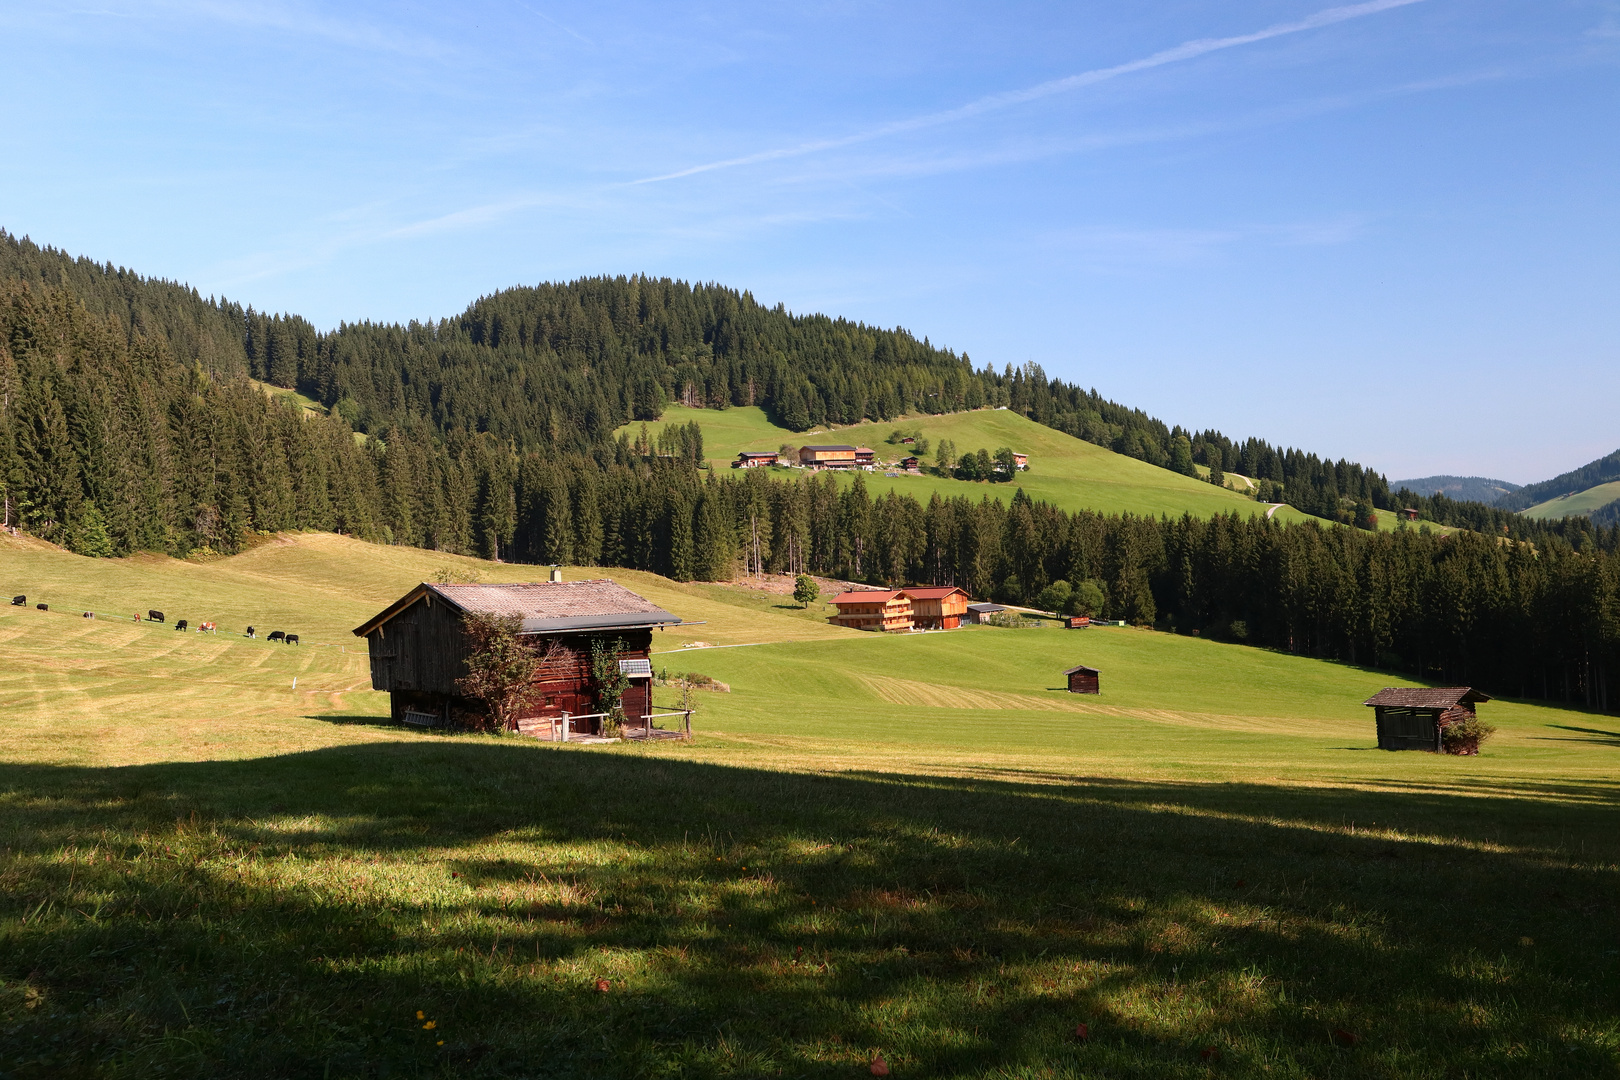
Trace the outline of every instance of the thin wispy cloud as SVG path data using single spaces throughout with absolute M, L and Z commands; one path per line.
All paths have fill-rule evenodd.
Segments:
M 1209 54 L 1312 30 L 1416 4 L 1424 0 L 1369 0 L 1365 2 L 1325 9 L 1304 18 L 1276 24 L 1250 33 L 1219 38 L 1195 39 L 1136 60 L 1043 82 L 1027 88 L 988 95 L 958 107 L 886 123 L 860 132 L 710 162 L 630 182 L 634 184 L 658 183 L 715 171 L 809 155 L 916 130 L 943 125 L 1105 82 L 1119 77 L 1194 59 Z

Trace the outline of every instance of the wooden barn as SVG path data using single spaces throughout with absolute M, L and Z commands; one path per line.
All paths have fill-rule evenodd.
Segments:
M 1064 671 L 1069 692 L 1089 694 L 1100 694 L 1100 670 L 1082 665 L 1078 665 Z
M 774 466 L 779 463 L 779 453 L 774 451 L 756 452 L 743 451 L 739 453 L 737 458 L 732 464 L 731 468 L 749 468 Z
M 463 626 L 465 615 L 476 613 L 519 617 L 524 635 L 552 654 L 537 673 L 538 697 L 529 719 L 559 718 L 567 712 L 571 734 L 597 734 L 601 721 L 581 717 L 598 711 L 590 660 L 593 643 L 620 643 L 621 669 L 631 680 L 622 700 L 626 728 L 648 730 L 651 707 L 651 669 L 649 654 L 654 630 L 679 624 L 682 620 L 610 580 L 554 581 L 542 583 L 488 584 L 421 584 L 353 632 L 368 640 L 373 688 L 390 693 L 393 720 L 430 727 L 449 722 L 456 711 L 477 709 L 460 694 L 456 684 L 467 672 L 468 645 Z
M 888 632 L 910 631 L 913 627 L 913 604 L 904 591 L 862 590 L 840 594 L 829 601 L 837 608 L 837 614 L 829 617 L 828 621 L 833 624 L 857 629 Z
M 856 465 L 857 448 L 852 445 L 806 445 L 799 448 L 799 465 L 819 468 L 850 468 Z
M 1065 623 L 1066 628 L 1071 629 L 1080 629 L 1089 628 L 1091 624 L 1091 620 L 1090 616 L 1085 615 L 1067 616 Z
M 901 591 L 912 603 L 913 627 L 923 629 L 946 630 L 959 628 L 967 611 L 971 596 L 962 588 L 951 586 L 932 586 L 928 587 L 909 587 Z
M 1439 753 L 1443 750 L 1442 737 L 1445 728 L 1454 723 L 1476 717 L 1475 704 L 1490 700 L 1489 696 L 1470 687 L 1428 688 L 1391 687 L 1384 689 L 1363 703 L 1375 709 L 1378 748 L 1388 750 L 1420 750 Z

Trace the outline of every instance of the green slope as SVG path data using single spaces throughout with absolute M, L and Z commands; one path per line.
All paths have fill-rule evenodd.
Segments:
M 609 575 L 703 624 L 693 634 L 742 647 L 659 652 L 655 664 L 725 678 L 733 692 L 701 695 L 695 742 L 588 748 L 393 728 L 362 655 L 332 647 L 288 647 L 0 606 L 0 882 L 0 1016 L 18 1076 L 299 1075 L 414 1076 L 628 1076 L 868 1075 L 878 1053 L 902 1076 L 1379 1077 L 1611 1075 L 1620 1033 L 1615 960 L 1614 866 L 1620 861 L 1613 718 L 1498 700 L 1483 711 L 1502 731 L 1476 759 L 1376 753 L 1363 697 L 1396 678 L 1352 667 L 1145 630 L 980 629 L 891 637 L 835 629 L 759 590 L 686 585 L 613 570 Z M 268 610 L 317 639 L 339 634 L 438 566 L 506 581 L 534 571 L 308 533 L 206 564 L 81 558 L 0 536 L 0 582 L 62 606 L 121 610 L 150 602 L 240 619 Z M 1085 699 L 1056 689 L 1061 669 L 1081 660 L 1103 669 L 1103 695 Z
M 1530 507 L 1522 512 L 1527 516 L 1540 519 L 1554 519 L 1571 516 L 1588 514 L 1620 499 L 1620 481 L 1612 481 L 1577 492 L 1551 499 Z
M 705 452 L 716 468 L 725 468 L 740 450 L 776 450 L 783 444 L 801 445 L 818 442 L 852 443 L 872 447 L 880 459 L 897 460 L 910 450 L 884 442 L 897 427 L 917 430 L 933 444 L 950 438 L 959 453 L 1006 446 L 1030 455 L 1030 469 L 1013 483 L 994 484 L 916 475 L 885 476 L 882 471 L 863 475 L 874 495 L 892 489 L 926 502 L 931 495 L 1009 498 L 1020 485 L 1030 497 L 1072 511 L 1084 509 L 1105 513 L 1211 516 L 1218 513 L 1263 514 L 1268 507 L 1240 494 L 1127 457 L 1044 426 L 1009 410 L 982 410 L 796 433 L 774 425 L 761 409 L 700 410 L 671 405 L 660 422 L 647 425 L 651 434 L 669 424 L 696 422 L 705 430 Z M 1278 521 L 1304 521 L 1310 516 L 1285 506 L 1275 513 Z M 641 425 L 628 425 L 619 430 L 634 437 Z

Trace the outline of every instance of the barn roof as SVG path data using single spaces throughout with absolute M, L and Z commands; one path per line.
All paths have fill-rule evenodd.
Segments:
M 1008 610 L 1005 605 L 990 603 L 975 603 L 968 605 L 968 610 L 980 613 L 994 613 Z
M 970 596 L 965 590 L 954 586 L 937 586 L 933 587 L 909 587 L 903 590 L 905 594 L 913 599 L 943 599 L 955 593 L 960 593 L 964 596 Z
M 424 596 L 432 596 L 463 612 L 516 617 L 522 621 L 522 634 L 632 628 L 678 624 L 682 620 L 611 580 L 600 579 L 569 582 L 491 584 L 422 584 L 353 632 L 363 637 L 410 607 Z
M 829 602 L 835 605 L 859 603 L 886 603 L 904 595 L 903 591 L 867 590 L 858 590 L 840 594 L 832 598 Z
M 853 452 L 857 449 L 855 446 L 844 444 L 827 444 L 825 445 L 805 445 L 800 449 L 814 452 L 819 451 L 823 452 L 828 451 Z
M 1363 703 L 1368 706 L 1382 706 L 1447 709 L 1464 702 L 1473 703 L 1491 700 L 1489 696 L 1470 687 L 1427 688 L 1390 687 L 1384 689 Z
M 1063 672 L 1064 676 L 1082 672 L 1090 674 L 1099 674 L 1101 670 L 1084 665 L 1077 665 L 1068 669 Z

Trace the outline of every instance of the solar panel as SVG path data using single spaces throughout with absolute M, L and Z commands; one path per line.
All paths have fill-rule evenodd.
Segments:
M 650 659 L 620 659 L 619 664 L 620 672 L 630 678 L 652 678 L 653 674 Z

